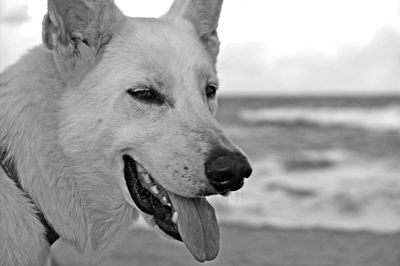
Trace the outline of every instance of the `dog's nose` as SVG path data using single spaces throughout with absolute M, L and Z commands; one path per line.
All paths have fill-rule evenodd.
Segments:
M 206 175 L 209 180 L 210 184 L 220 193 L 231 191 L 235 191 L 239 189 L 243 186 L 244 182 L 244 178 L 248 178 L 252 174 L 252 169 L 247 159 L 243 154 L 235 152 L 227 152 L 219 150 L 213 152 L 212 151 L 205 164 L 205 169 Z

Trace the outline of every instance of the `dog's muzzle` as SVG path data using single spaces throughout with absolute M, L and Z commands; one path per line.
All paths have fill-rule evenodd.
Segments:
M 206 175 L 209 180 L 210 184 L 215 188 L 217 192 L 222 194 L 226 193 L 230 191 L 235 191 L 241 188 L 244 183 L 244 179 L 249 177 L 252 173 L 252 169 L 249 162 L 246 157 L 242 154 L 238 152 L 233 152 L 222 149 L 216 149 L 211 152 L 206 161 L 205 166 L 205 171 Z
M 154 224 L 165 233 L 176 240 L 183 241 L 195 259 L 201 262 L 212 260 L 219 254 L 219 242 L 220 236 L 218 224 L 214 209 L 208 202 L 205 197 L 186 198 L 168 191 L 158 183 L 141 165 L 128 155 L 124 155 L 124 174 L 127 187 L 133 201 L 140 210 L 151 220 L 151 224 Z

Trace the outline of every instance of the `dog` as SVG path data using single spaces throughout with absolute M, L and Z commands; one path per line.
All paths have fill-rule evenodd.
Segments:
M 245 154 L 229 140 L 216 119 L 218 81 L 216 67 L 219 44 L 217 28 L 223 0 L 176 0 L 166 14 L 159 18 L 131 18 L 124 15 L 112 0 L 49 0 L 47 13 L 43 21 L 43 43 L 30 51 L 0 75 L 0 260 L 3 265 L 42 265 L 55 263 L 51 256 L 50 247 L 59 237 L 74 245 L 89 263 L 95 264 L 141 214 L 154 229 L 170 238 L 182 241 L 196 260 L 201 262 L 212 260 L 218 255 L 220 235 L 215 213 L 205 196 L 220 194 L 225 195 L 242 187 L 245 179 L 251 175 L 251 166 Z

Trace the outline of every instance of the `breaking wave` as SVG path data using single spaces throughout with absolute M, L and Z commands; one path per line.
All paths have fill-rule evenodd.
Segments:
M 302 107 L 282 108 L 284 107 L 258 109 L 254 110 L 246 109 L 239 112 L 239 118 L 247 122 L 256 124 L 263 123 L 267 123 L 291 125 L 296 125 L 300 124 L 326 126 L 341 126 L 351 128 L 356 128 L 377 131 L 400 131 L 400 106 L 394 105 L 383 107 L 373 107 L 369 108 L 363 107 L 344 107 L 340 108 L 328 107 Z
M 254 174 L 246 184 L 243 189 L 232 194 L 229 198 L 213 197 L 211 202 L 216 207 L 220 222 L 227 223 L 240 224 L 252 227 L 273 226 L 284 228 L 320 228 L 356 231 L 363 230 L 381 233 L 400 232 L 400 177 L 396 171 L 392 171 L 381 164 L 368 164 L 367 168 L 365 164 L 352 162 L 348 163 L 339 163 L 336 167 L 325 170 L 305 171 L 288 171 L 280 160 L 276 161 L 268 159 L 254 163 Z

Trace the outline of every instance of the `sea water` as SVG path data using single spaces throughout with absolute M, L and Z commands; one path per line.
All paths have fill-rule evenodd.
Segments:
M 400 98 L 392 97 L 359 98 L 355 97 L 338 97 L 334 98 L 310 97 L 288 98 L 267 97 L 263 98 L 221 98 L 217 117 L 232 140 L 248 154 L 254 169 L 253 175 L 245 182 L 245 187 L 228 197 L 216 196 L 210 198 L 217 211 L 218 219 L 223 223 L 239 223 L 250 227 L 273 226 L 288 228 L 325 228 L 343 230 L 367 230 L 377 232 L 388 233 L 400 230 Z

